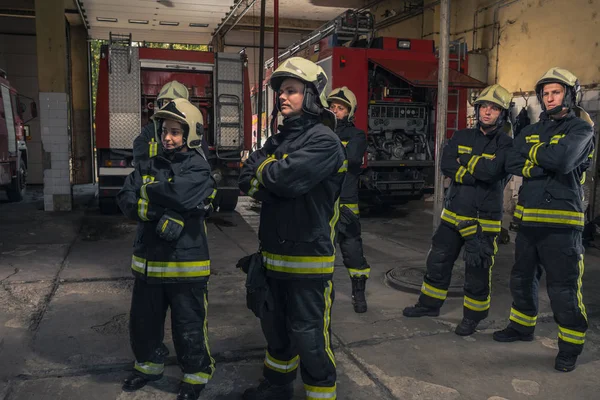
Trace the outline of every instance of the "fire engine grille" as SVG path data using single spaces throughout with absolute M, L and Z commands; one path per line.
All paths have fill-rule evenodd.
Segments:
M 243 62 L 239 54 L 233 54 L 217 53 L 217 65 L 215 69 L 216 80 L 215 91 L 215 97 L 217 101 L 216 114 L 216 145 L 218 150 L 237 150 L 242 148 L 243 144 L 243 111 L 242 107 L 243 95 Z
M 140 95 L 140 78 L 139 57 L 137 48 L 132 48 L 131 57 L 131 73 L 128 72 L 128 50 L 120 48 L 113 48 L 110 55 L 112 66 L 112 70 L 109 76 L 109 100 L 110 122 L 110 148 L 131 149 L 133 145 L 133 141 L 140 131 L 141 125 L 140 106 L 141 102 Z

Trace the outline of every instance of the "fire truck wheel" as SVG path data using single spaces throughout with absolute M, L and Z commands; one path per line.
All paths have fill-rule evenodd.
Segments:
M 7 190 L 7 194 L 9 201 L 14 202 L 18 202 L 22 201 L 25 195 L 27 179 L 27 170 L 26 165 L 23 159 L 21 159 L 19 165 L 19 169 L 16 176 L 12 181 L 11 186 Z

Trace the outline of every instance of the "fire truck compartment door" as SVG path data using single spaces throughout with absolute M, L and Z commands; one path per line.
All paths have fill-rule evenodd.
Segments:
M 17 149 L 16 133 L 15 128 L 15 124 L 13 116 L 13 112 L 11 100 L 11 95 L 8 87 L 1 85 L 1 91 L 6 124 L 8 136 L 8 151 L 11 153 L 16 153 Z
M 215 61 L 214 87 L 215 111 L 215 144 L 218 157 L 220 151 L 241 151 L 243 147 L 243 140 L 244 136 L 243 127 L 243 91 L 244 87 L 243 76 L 244 67 L 242 57 L 237 53 L 217 53 Z
M 431 63 L 414 60 L 398 60 L 373 58 L 369 60 L 377 66 L 382 68 L 413 86 L 418 87 L 429 87 L 434 88 L 438 86 L 438 63 Z M 488 85 L 480 81 L 453 69 L 449 69 L 449 86 L 459 88 L 483 88 Z
M 110 53 L 112 68 L 109 78 L 110 148 L 117 149 L 131 149 L 133 145 L 133 141 L 140 132 L 141 128 L 141 99 L 140 76 L 140 68 L 138 48 L 131 48 L 131 70 L 129 73 L 129 67 L 128 52 L 126 48 L 114 47 Z

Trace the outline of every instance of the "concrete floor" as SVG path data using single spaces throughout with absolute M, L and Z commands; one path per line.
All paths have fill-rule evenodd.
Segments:
M 340 259 L 335 266 L 336 297 L 333 309 L 333 339 L 338 367 L 338 398 L 343 400 L 404 399 L 424 400 L 431 399 L 515 400 L 522 399 L 595 399 L 600 388 L 600 258 L 599 250 L 587 249 L 584 295 L 590 321 L 586 347 L 576 370 L 568 375 L 552 369 L 557 347 L 556 329 L 544 289 L 540 296 L 541 313 L 534 343 L 501 344 L 492 341 L 491 332 L 506 325 L 511 301 L 507 286 L 513 251 L 512 244 L 501 246 L 494 272 L 491 314 L 473 337 L 461 338 L 452 332 L 462 315 L 462 298 L 450 297 L 438 318 L 406 319 L 401 316 L 402 307 L 415 303 L 417 294 L 394 290 L 384 283 L 384 273 L 397 266 L 413 267 L 422 265 L 429 246 L 432 213 L 428 203 L 418 202 L 376 215 L 363 215 L 365 254 L 373 269 L 368 285 L 369 312 L 355 315 L 350 304 L 350 283 Z M 69 213 L 44 213 L 41 192 L 33 189 L 24 203 L 10 205 L 0 197 L 0 399 L 174 399 L 180 375 L 174 356 L 168 327 L 166 335 L 171 354 L 165 378 L 133 394 L 120 391 L 120 383 L 132 366 L 127 324 L 132 281 L 129 264 L 135 225 L 121 216 L 101 216 L 93 199 L 94 186 L 75 187 L 76 210 Z M 201 397 L 207 399 L 238 399 L 245 388 L 259 383 L 265 344 L 257 320 L 245 306 L 245 275 L 235 268 L 236 260 L 256 249 L 257 211 L 247 199 L 242 199 L 236 213 L 215 216 L 208 225 L 213 269 L 210 284 L 209 329 L 211 349 L 217 361 L 217 371 Z M 297 400 L 303 398 L 298 378 Z

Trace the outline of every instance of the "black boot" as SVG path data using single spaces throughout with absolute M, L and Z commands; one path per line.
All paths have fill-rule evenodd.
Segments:
M 577 355 L 573 355 L 569 354 L 559 351 L 558 355 L 556 356 L 555 363 L 555 369 L 562 372 L 569 372 L 574 370 L 576 366 Z
M 151 378 L 145 377 L 139 374 L 140 373 L 133 372 L 125 379 L 122 386 L 122 390 L 127 392 L 131 392 L 136 391 L 140 389 L 145 386 L 149 382 L 158 380 L 162 378 L 162 374 L 160 375 L 156 375 Z
M 204 388 L 206 386 L 202 384 L 198 385 L 193 385 L 185 382 L 181 382 L 179 390 L 177 400 L 196 400 L 200 397 L 200 393 Z
M 422 303 L 418 303 L 413 306 L 404 308 L 403 313 L 404 317 L 416 317 L 431 316 L 436 317 L 434 316 L 439 316 L 440 310 L 439 308 L 435 308 L 427 307 L 421 304 Z
M 293 397 L 293 385 L 292 383 L 284 385 L 273 385 L 266 379 L 261 382 L 257 388 L 251 388 L 246 390 L 243 394 L 242 399 L 245 400 L 291 400 Z
M 352 302 L 354 309 L 355 313 L 365 313 L 367 310 L 367 304 L 365 296 L 366 282 L 367 278 L 363 277 L 358 278 L 351 278 L 352 286 Z
M 456 327 L 455 332 L 457 335 L 462 336 L 468 336 L 474 333 L 479 322 L 467 318 L 463 318 L 460 324 Z
M 493 338 L 495 341 L 502 342 L 529 341 L 533 341 L 534 337 L 533 333 L 525 334 L 518 331 L 512 327 L 508 326 L 508 327 L 502 330 L 493 333 Z

